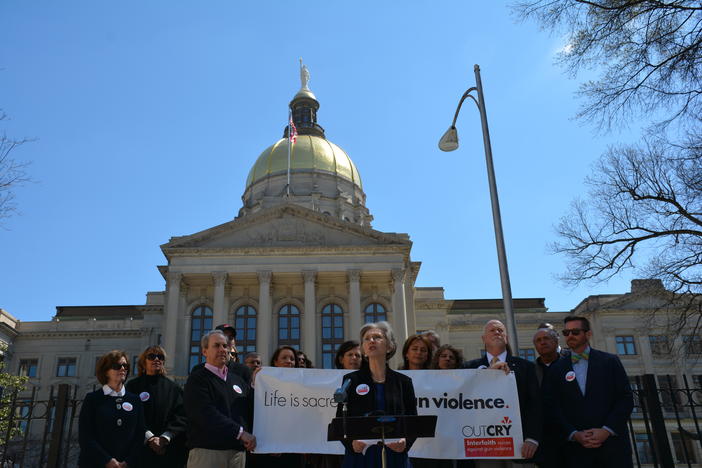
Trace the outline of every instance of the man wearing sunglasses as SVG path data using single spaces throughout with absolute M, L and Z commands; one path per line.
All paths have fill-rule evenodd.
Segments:
M 592 335 L 589 321 L 585 317 L 571 316 L 565 318 L 562 333 L 571 352 L 570 358 L 562 359 L 552 364 L 545 382 L 546 403 L 564 438 L 568 443 L 567 451 L 570 468 L 628 468 L 633 466 L 627 428 L 627 422 L 633 407 L 633 397 L 625 370 L 617 356 L 591 348 L 589 343 Z

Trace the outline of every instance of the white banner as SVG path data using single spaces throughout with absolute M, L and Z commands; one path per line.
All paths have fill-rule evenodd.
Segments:
M 419 438 L 409 453 L 413 457 L 447 459 L 477 458 L 521 458 L 522 432 L 518 397 L 514 375 L 492 370 L 428 370 L 424 371 L 400 371 L 412 378 L 418 405 L 418 415 L 438 415 L 435 438 Z M 343 375 L 349 372 L 344 370 L 298 369 L 264 367 L 255 378 L 254 433 L 257 439 L 256 453 L 314 453 L 343 454 L 344 448 L 340 442 L 326 442 L 327 426 L 336 413 L 336 405 L 333 400 L 333 393 L 341 384 Z

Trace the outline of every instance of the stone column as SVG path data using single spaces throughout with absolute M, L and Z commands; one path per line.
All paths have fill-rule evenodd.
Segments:
M 179 319 L 180 285 L 182 278 L 182 273 L 172 272 L 169 271 L 167 275 L 167 298 L 165 311 L 161 328 L 164 338 L 164 348 L 168 356 L 176 357 L 177 326 Z M 166 368 L 169 373 L 174 373 L 174 366 L 175 359 L 169 359 L 166 363 Z
M 640 361 L 643 365 L 644 374 L 651 374 L 655 373 L 654 360 L 647 332 L 643 332 L 643 334 L 637 337 L 638 343 L 638 348 L 640 356 Z
M 302 349 L 307 355 L 312 362 L 317 363 L 317 343 L 316 336 L 318 336 L 316 322 L 316 293 L 315 288 L 316 272 L 308 270 L 302 272 L 304 283 L 304 301 L 303 332 Z
M 256 343 L 256 351 L 262 354 L 262 358 L 263 362 L 267 362 L 272 357 L 272 347 L 271 336 L 273 332 L 272 325 L 271 283 L 272 275 L 272 271 L 258 271 L 259 287 L 259 307 L 257 324 Z
M 183 325 L 185 328 L 185 333 L 183 333 L 183 340 L 182 345 L 185 352 L 181 353 L 182 359 L 178 360 L 178 365 L 176 370 L 179 376 L 183 376 L 184 377 L 188 375 L 190 364 L 190 329 L 193 324 L 193 320 L 192 316 L 189 311 L 185 315 L 185 320 L 183 320 Z
M 415 285 L 418 272 L 417 267 L 409 269 L 408 280 L 405 286 L 405 295 L 407 319 L 407 327 L 409 335 L 415 334 L 417 329 L 416 322 L 416 318 L 414 304 L 414 285 Z
M 408 336 L 405 295 L 405 271 L 401 269 L 392 269 L 393 289 L 392 303 L 394 323 L 393 325 L 395 330 L 398 348 L 401 348 Z
M 177 376 L 187 376 L 188 372 L 190 345 L 191 323 L 191 311 L 187 310 L 187 299 L 188 289 L 187 285 L 182 285 L 180 291 L 179 311 L 183 311 L 184 317 L 182 324 L 182 328 L 176 336 L 178 337 L 176 340 L 180 339 L 181 345 L 177 349 L 177 356 L 170 356 L 170 360 L 176 361 L 173 366 Z
M 214 286 L 214 291 L 213 327 L 214 327 L 227 322 L 227 316 L 225 306 L 225 286 L 227 278 L 227 272 L 212 272 L 215 288 Z
M 349 329 L 345 331 L 345 335 L 346 339 L 357 339 L 358 334 L 363 324 L 361 306 L 360 283 L 361 270 L 348 270 L 349 290 Z

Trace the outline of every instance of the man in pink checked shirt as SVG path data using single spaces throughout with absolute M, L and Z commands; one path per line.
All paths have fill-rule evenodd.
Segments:
M 206 359 L 205 365 L 192 371 L 185 385 L 184 404 L 189 423 L 187 433 L 187 444 L 190 449 L 187 468 L 207 468 L 211 467 L 236 468 L 245 468 L 245 452 L 253 450 L 256 445 L 256 439 L 250 432 L 250 419 L 252 404 L 252 390 L 246 381 L 227 369 L 228 340 L 222 331 L 214 330 L 204 335 L 201 340 L 202 352 Z

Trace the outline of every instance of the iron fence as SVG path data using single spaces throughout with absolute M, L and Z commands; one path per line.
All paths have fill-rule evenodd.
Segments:
M 702 412 L 702 388 L 690 384 L 687 376 L 683 376 L 682 384 L 678 384 L 674 376 L 656 376 L 648 374 L 631 378 L 635 406 L 628 423 L 634 463 L 638 468 L 690 468 L 702 466 L 702 432 L 700 426 L 700 416 Z M 78 387 L 63 384 L 50 387 L 48 399 L 39 400 L 36 387 L 29 393 L 13 394 L 9 414 L 6 420 L 0 419 L 0 468 L 45 468 L 66 468 L 76 466 L 78 457 L 78 414 L 84 395 L 78 395 Z M 21 435 L 12 437 L 12 428 L 21 428 Z
M 0 468 L 44 467 L 55 468 L 76 466 L 78 454 L 77 425 L 77 417 L 82 400 L 77 398 L 79 387 L 62 384 L 56 387 L 50 386 L 48 399 L 40 401 L 37 397 L 37 387 L 33 388 L 30 395 L 14 393 L 11 400 L 11 407 L 6 420 L 0 420 L 0 426 L 4 432 L 0 441 Z M 21 430 L 20 435 L 13 436 L 13 427 Z

